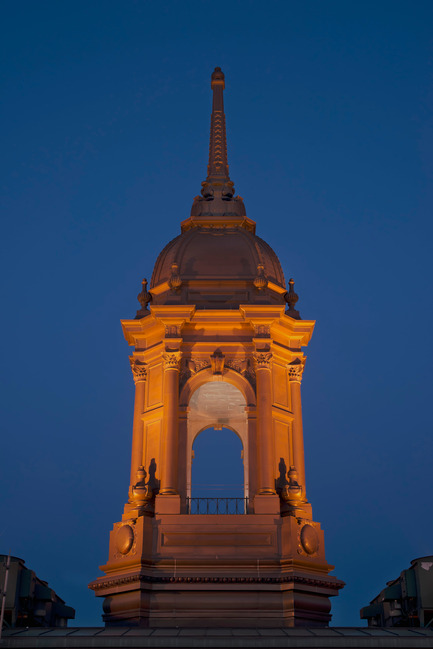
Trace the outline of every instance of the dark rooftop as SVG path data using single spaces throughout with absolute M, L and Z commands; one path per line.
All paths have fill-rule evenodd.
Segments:
M 38 647 L 92 648 L 103 647 L 112 648 L 173 647 L 278 647 L 327 648 L 396 647 L 404 648 L 421 647 L 433 647 L 433 629 L 421 628 L 385 628 L 363 627 L 244 629 L 237 628 L 169 629 L 150 629 L 134 627 L 120 627 L 100 628 L 42 628 L 12 629 L 5 632 L 0 643 L 1 647 L 16 649 Z

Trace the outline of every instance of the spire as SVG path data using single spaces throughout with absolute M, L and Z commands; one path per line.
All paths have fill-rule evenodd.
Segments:
M 224 109 L 223 94 L 225 86 L 225 80 L 224 73 L 217 66 L 211 76 L 211 87 L 213 91 L 213 101 L 211 119 L 208 173 L 207 182 L 226 182 L 230 181 L 227 157 L 227 150 L 226 129 Z
M 225 78 L 221 68 L 216 67 L 211 76 L 211 85 L 213 97 L 210 132 L 209 161 L 206 180 L 202 182 L 201 195 L 194 197 L 190 218 L 181 223 L 182 232 L 192 227 L 234 227 L 241 226 L 253 232 L 255 231 L 255 222 L 247 218 L 242 198 L 235 195 L 234 184 L 230 179 L 227 155 L 226 127 L 224 110 L 223 93 L 225 86 Z

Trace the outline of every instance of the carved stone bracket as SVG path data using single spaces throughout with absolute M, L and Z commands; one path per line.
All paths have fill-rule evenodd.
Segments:
M 253 355 L 256 370 L 259 369 L 271 369 L 272 357 L 272 352 L 254 352 Z
M 254 389 L 256 384 L 256 379 L 254 367 L 251 361 L 247 357 L 242 359 L 225 359 L 225 366 L 237 372 L 243 376 L 249 381 Z
M 146 380 L 147 374 L 146 364 L 138 360 L 133 357 L 129 357 L 132 372 L 135 383 Z
M 181 388 L 191 376 L 204 369 L 210 367 L 210 360 L 196 357 L 192 357 L 183 359 L 181 367 L 180 382 Z
M 215 375 L 222 375 L 224 370 L 224 364 L 225 356 L 219 351 L 215 351 L 210 358 L 212 373 Z
M 257 338 L 269 338 L 270 336 L 270 325 L 256 325 L 254 326 L 255 336 Z
M 164 362 L 164 370 L 173 369 L 180 371 L 181 354 L 180 350 L 173 352 L 168 352 L 161 354 Z
M 288 365 L 288 369 L 289 381 L 300 382 L 301 384 L 304 367 L 304 363 L 300 359 L 297 359 Z
M 165 337 L 168 338 L 180 338 L 181 334 L 181 327 L 178 325 L 166 325 L 165 328 Z

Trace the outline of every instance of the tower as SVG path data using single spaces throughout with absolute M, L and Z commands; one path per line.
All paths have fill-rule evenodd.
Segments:
M 328 573 L 334 568 L 326 562 L 321 525 L 313 520 L 306 492 L 301 401 L 301 381 L 306 358 L 301 348 L 308 345 L 315 323 L 300 318 L 292 279 L 287 290 L 279 259 L 269 245 L 255 234 L 256 223 L 247 217 L 242 198 L 235 194 L 228 167 L 223 92 L 226 83 L 219 67 L 212 74 L 213 99 L 208 172 L 199 196 L 194 199 L 190 217 L 181 223 L 181 234 L 167 244 L 156 261 L 149 289 L 146 280 L 138 297 L 141 307 L 134 319 L 121 321 L 125 338 L 134 349 L 130 358 L 135 390 L 130 490 L 121 521 L 114 524 L 110 537 L 108 562 L 101 568 L 106 574 L 90 584 L 96 595 L 104 598 L 104 618 L 107 625 L 276 627 L 310 625 L 326 626 L 330 619 L 330 599 L 344 584 Z M 207 513 L 191 497 L 191 462 L 194 437 L 210 426 L 232 428 L 242 440 L 244 465 L 244 498 Z

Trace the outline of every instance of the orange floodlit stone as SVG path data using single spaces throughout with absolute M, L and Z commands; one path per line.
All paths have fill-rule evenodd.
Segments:
M 169 242 L 157 258 L 150 283 L 144 280 L 138 297 L 141 307 L 134 319 L 121 321 L 125 337 L 133 350 L 130 359 L 135 388 L 130 487 L 122 518 L 111 532 L 107 563 L 101 569 L 105 574 L 90 584 L 96 595 L 104 598 L 104 619 L 107 625 L 136 625 L 156 627 L 260 627 L 327 626 L 330 620 L 330 599 L 345 584 L 329 574 L 333 567 L 326 562 L 323 531 L 313 517 L 306 490 L 301 395 L 306 348 L 312 336 L 315 321 L 302 320 L 295 306 L 298 300 L 292 278 L 287 288 L 279 259 L 269 245 L 255 234 L 256 223 L 247 217 L 242 197 L 236 195 L 229 173 L 223 100 L 224 74 L 216 67 L 211 80 L 213 95 L 208 173 L 200 194 L 194 198 L 190 216 L 181 223 L 181 233 Z M 204 430 L 213 427 L 216 436 L 223 426 L 236 432 L 243 445 L 244 499 L 192 498 L 191 471 L 194 439 Z

